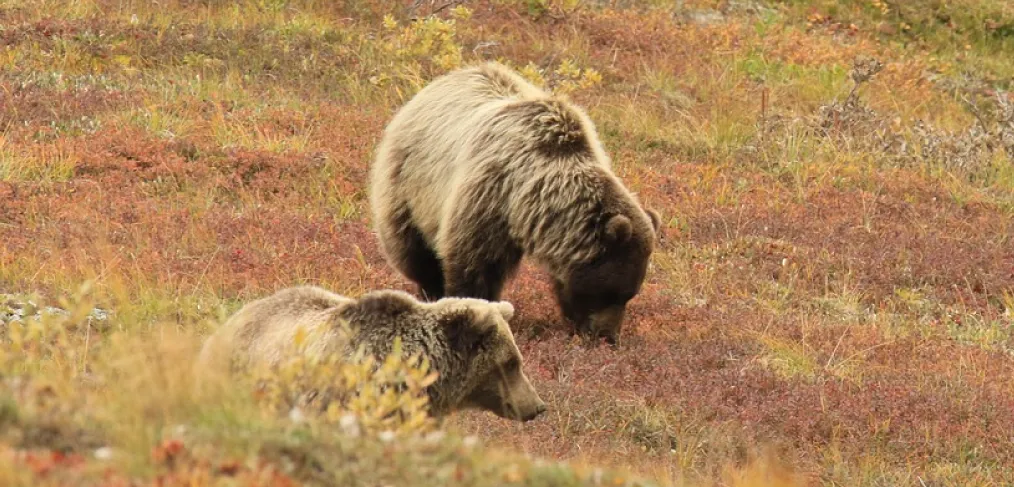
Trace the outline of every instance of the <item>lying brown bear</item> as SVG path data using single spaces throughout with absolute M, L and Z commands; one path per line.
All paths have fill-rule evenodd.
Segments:
M 371 173 L 370 199 L 380 243 L 391 265 L 417 284 L 425 297 L 465 296 L 498 301 L 505 281 L 518 267 L 522 256 L 528 256 L 551 274 L 562 313 L 587 335 L 617 341 L 626 306 L 642 285 L 660 222 L 655 211 L 645 210 L 614 174 L 591 121 L 581 109 L 538 88 L 498 63 L 457 70 L 432 82 L 400 109 L 385 130 Z
M 235 363 L 276 365 L 283 359 L 301 329 L 314 339 L 305 346 L 304 353 L 320 356 L 334 353 L 350 358 L 361 345 L 367 353 L 382 358 L 391 352 L 395 338 L 401 338 L 404 352 L 409 354 L 424 353 L 439 377 L 427 390 L 432 415 L 441 416 L 459 409 L 476 408 L 490 411 L 502 417 L 527 421 L 546 411 L 546 406 L 522 370 L 522 358 L 507 322 L 515 312 L 511 303 L 462 298 L 447 298 L 431 303 L 420 302 L 407 293 L 389 290 L 371 292 L 355 300 L 313 286 L 301 286 L 283 290 L 245 305 L 224 323 L 205 343 L 200 360 L 209 367 Z

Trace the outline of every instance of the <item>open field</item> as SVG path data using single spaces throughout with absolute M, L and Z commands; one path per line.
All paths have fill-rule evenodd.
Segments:
M 1014 4 L 1005 0 L 576 1 L 176 0 L 0 0 L 0 296 L 0 318 L 32 299 L 71 311 L 31 325 L 0 323 L 0 484 L 170 485 L 285 485 L 625 485 L 638 478 L 664 485 L 872 485 L 1014 485 L 1014 95 Z M 374 146 L 393 111 L 433 77 L 462 64 L 498 58 L 588 108 L 621 179 L 648 205 L 660 210 L 668 227 L 642 293 L 632 303 L 621 346 L 590 345 L 568 336 L 543 275 L 527 266 L 505 293 L 518 312 L 513 324 L 530 376 L 551 410 L 535 423 L 517 424 L 479 413 L 458 414 L 441 427 L 449 436 L 391 442 L 343 434 L 337 427 L 267 414 L 240 386 L 194 397 L 188 369 L 201 339 L 242 302 L 297 283 L 314 283 L 352 296 L 376 288 L 415 289 L 385 264 L 370 228 L 365 182 Z M 430 435 L 431 424 L 404 426 Z M 94 306 L 111 314 L 90 318 Z

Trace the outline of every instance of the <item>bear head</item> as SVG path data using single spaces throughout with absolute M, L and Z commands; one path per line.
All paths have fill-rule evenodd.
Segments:
M 462 380 L 460 407 L 486 410 L 505 418 L 526 421 L 531 420 L 545 412 L 546 406 L 523 371 L 523 360 L 508 323 L 514 314 L 514 307 L 506 301 L 494 302 L 470 298 L 445 298 L 433 303 L 440 325 L 446 336 L 447 346 L 465 366 L 467 371 Z
M 624 317 L 627 302 L 639 293 L 646 274 L 650 258 L 661 224 L 659 215 L 653 210 L 634 206 L 624 205 L 617 209 L 608 209 L 603 211 L 598 223 L 601 248 L 591 259 L 576 263 L 563 269 L 554 279 L 554 291 L 561 310 L 565 318 L 574 323 L 578 333 L 591 338 L 605 338 L 608 343 L 618 344 L 620 330 Z
M 522 370 L 523 360 L 508 324 L 514 313 L 511 303 L 469 298 L 447 297 L 431 303 L 424 303 L 401 291 L 376 291 L 364 295 L 354 303 L 343 308 L 341 316 L 358 329 L 359 345 L 364 345 L 369 353 L 376 355 L 388 353 L 395 337 L 401 337 L 407 353 L 423 352 L 438 374 L 437 381 L 428 388 L 432 413 L 439 416 L 456 410 L 474 408 L 490 411 L 504 418 L 526 421 L 533 419 L 545 411 L 546 406 Z

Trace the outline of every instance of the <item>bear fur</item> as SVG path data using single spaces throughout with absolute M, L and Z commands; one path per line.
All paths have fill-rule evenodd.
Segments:
M 423 353 L 430 361 L 431 369 L 439 374 L 436 382 L 427 388 L 433 416 L 441 416 L 460 409 L 476 408 L 490 411 L 502 417 L 527 421 L 544 412 L 546 407 L 522 369 L 522 359 L 507 321 L 513 317 L 514 309 L 510 303 L 463 298 L 448 298 L 430 303 L 420 302 L 407 293 L 391 290 L 373 291 L 354 300 L 311 285 L 285 289 L 247 304 L 228 319 L 205 343 L 199 359 L 205 368 L 243 366 L 257 364 L 278 365 L 292 348 L 297 333 L 301 328 L 309 337 L 302 352 L 313 357 L 340 354 L 343 359 L 351 358 L 360 346 L 369 354 L 381 359 L 391 353 L 396 336 L 401 338 L 403 351 L 408 354 Z
M 371 172 L 370 199 L 375 227 L 388 262 L 416 284 L 427 300 L 456 295 L 498 301 L 505 281 L 516 271 L 523 255 L 533 260 L 552 276 L 557 300 L 564 315 L 584 334 L 617 341 L 627 302 L 639 293 L 658 232 L 659 218 L 655 211 L 645 210 L 615 175 L 593 125 L 581 109 L 534 86 L 509 69 L 495 62 L 453 71 L 427 85 L 396 113 L 384 132 Z

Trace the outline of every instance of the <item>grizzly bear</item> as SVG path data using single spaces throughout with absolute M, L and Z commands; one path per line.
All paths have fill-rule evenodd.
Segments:
M 396 113 L 383 134 L 371 172 L 370 195 L 374 224 L 387 262 L 417 284 L 427 300 L 456 295 L 498 301 L 505 281 L 516 271 L 523 255 L 533 260 L 552 276 L 557 301 L 564 315 L 583 334 L 616 343 L 627 304 L 640 291 L 660 222 L 656 212 L 644 209 L 615 175 L 593 125 L 582 110 L 563 99 L 544 92 L 501 64 L 491 63 L 450 72 L 427 85 Z
M 247 304 L 228 319 L 205 343 L 200 360 L 207 367 L 258 364 L 275 365 L 284 359 L 300 328 L 310 337 L 302 352 L 311 356 L 339 355 L 349 359 L 361 346 L 366 353 L 382 359 L 391 352 L 395 338 L 401 338 L 404 353 L 425 355 L 439 378 L 427 388 L 431 415 L 442 416 L 457 410 L 475 408 L 490 411 L 502 417 L 526 421 L 533 419 L 547 409 L 522 369 L 522 358 L 507 322 L 513 316 L 514 308 L 510 303 L 464 298 L 446 298 L 430 303 L 421 302 L 405 292 L 391 290 L 373 291 L 354 300 L 313 286 L 300 286 L 286 289 Z

